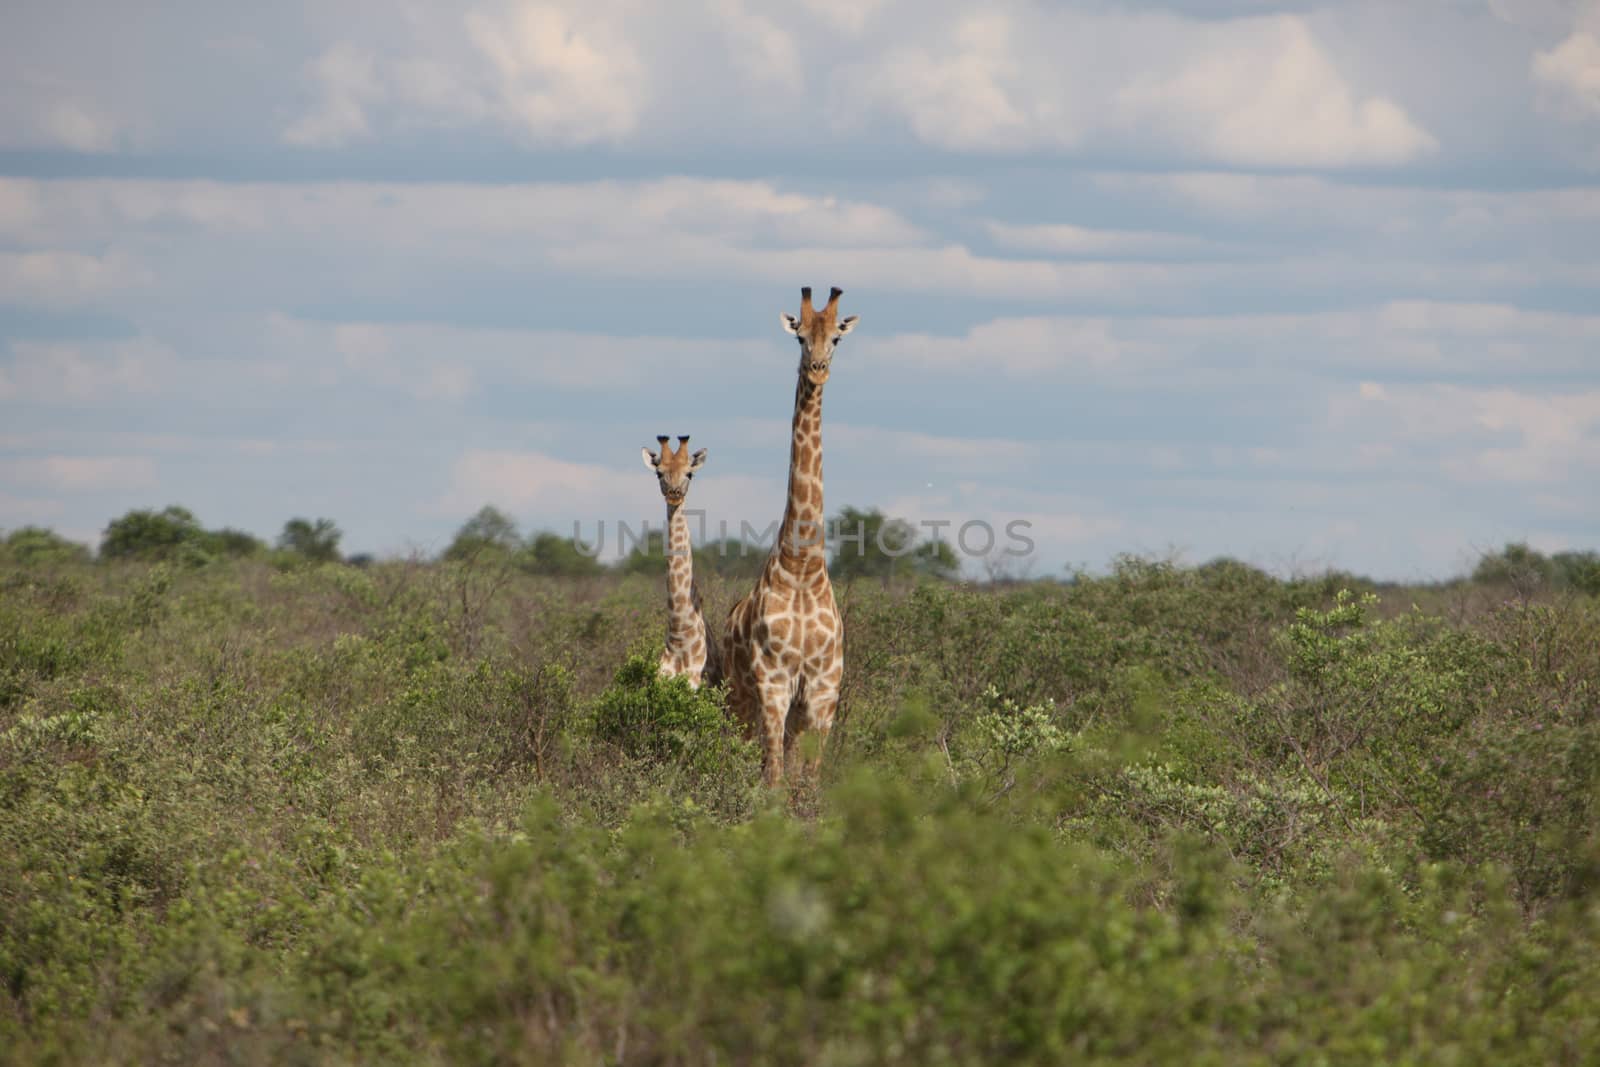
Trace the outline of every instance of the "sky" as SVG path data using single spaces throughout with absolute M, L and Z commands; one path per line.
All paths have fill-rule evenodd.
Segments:
M 778 315 L 798 312 L 799 287 L 838 288 L 859 326 L 839 347 L 824 404 L 826 510 L 875 507 L 915 522 L 1026 524 L 1033 552 L 1005 565 L 1034 577 L 1103 567 L 1119 553 L 1244 560 L 1281 574 L 1339 568 L 1400 581 L 1449 577 L 1509 540 L 1551 551 L 1600 548 L 1600 0 L 957 2 L 953 0 L 490 0 L 484 3 L 9 0 L 0 16 L 0 529 L 43 524 L 88 544 L 128 509 L 183 504 L 204 522 L 274 537 L 291 516 L 334 518 L 351 553 L 436 553 L 481 505 L 497 505 L 528 531 L 660 521 L 664 505 L 638 454 L 660 434 L 687 434 L 710 454 L 688 501 L 715 525 L 765 527 L 782 513 L 798 349 Z

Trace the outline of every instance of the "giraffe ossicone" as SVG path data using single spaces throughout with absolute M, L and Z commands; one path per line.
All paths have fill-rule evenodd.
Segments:
M 692 549 L 688 524 L 682 508 L 695 473 L 705 464 L 707 453 L 703 448 L 691 454 L 688 448 L 689 435 L 679 435 L 677 449 L 670 447 L 668 435 L 658 435 L 659 452 L 653 452 L 647 447 L 641 449 L 644 464 L 656 477 L 667 508 L 665 551 L 667 556 L 668 620 L 666 639 L 658 668 L 661 676 L 686 676 L 693 687 L 720 681 L 720 649 L 705 621 L 701 597 L 693 575 Z
M 837 706 L 843 669 L 843 627 L 828 575 L 824 529 L 821 422 L 823 389 L 831 373 L 831 362 L 839 341 L 857 325 L 857 316 L 838 318 L 839 288 L 833 288 L 826 306 L 815 310 L 810 287 L 804 287 L 799 315 L 781 314 L 782 327 L 799 341 L 800 357 L 793 415 L 787 501 L 778 536 L 753 590 L 730 610 L 723 636 L 722 661 L 730 686 L 730 708 L 762 745 L 764 778 L 769 786 L 781 782 L 790 750 L 801 733 L 814 730 L 820 740 L 814 754 L 806 759 L 806 774 L 815 775 Z

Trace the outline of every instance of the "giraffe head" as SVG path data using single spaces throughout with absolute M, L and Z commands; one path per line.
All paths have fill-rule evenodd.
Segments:
M 671 449 L 668 435 L 659 435 L 657 439 L 660 446 L 659 455 L 646 448 L 641 449 L 644 465 L 657 476 L 660 489 L 667 503 L 675 507 L 683 502 L 694 474 L 706 461 L 706 449 L 700 449 L 691 455 L 687 449 L 688 435 L 678 435 L 678 450 Z
M 820 386 L 828 380 L 832 356 L 838 341 L 855 327 L 858 317 L 853 315 L 840 320 L 837 316 L 837 307 L 842 290 L 836 287 L 832 288 L 828 304 L 819 312 L 812 307 L 811 288 L 805 286 L 802 291 L 801 315 L 797 318 L 784 312 L 780 318 L 785 331 L 798 339 L 801 349 L 800 371 L 812 385 Z

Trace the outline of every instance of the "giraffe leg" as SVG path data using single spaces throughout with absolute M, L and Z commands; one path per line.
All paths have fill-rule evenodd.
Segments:
M 763 779 L 769 787 L 778 785 L 784 776 L 785 739 L 786 721 L 793 698 L 795 679 L 785 671 L 769 669 L 764 671 L 758 668 L 756 672 L 760 707 L 758 729 L 763 746 Z
M 805 757 L 801 770 L 802 775 L 808 780 L 813 782 L 817 779 L 823 754 L 831 728 L 839 697 L 836 681 L 831 685 L 825 683 L 814 686 L 808 697 L 805 708 L 805 728 L 815 733 L 817 740 Z

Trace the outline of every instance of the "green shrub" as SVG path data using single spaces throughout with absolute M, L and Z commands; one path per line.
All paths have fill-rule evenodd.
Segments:
M 171 505 L 158 512 L 150 509 L 134 510 L 111 522 L 104 531 L 100 548 L 100 557 L 111 560 L 132 559 L 151 561 L 176 560 L 184 556 L 186 549 L 190 557 L 203 552 L 204 532 L 193 513 L 177 505 Z
M 25 526 L 12 530 L 0 543 L 0 559 L 7 559 L 23 567 L 55 566 L 88 562 L 91 557 L 89 549 L 85 546 L 62 537 L 49 529 L 32 526 Z
M 847 639 L 845 691 L 819 789 L 769 796 L 716 691 L 656 677 L 660 579 L 612 574 L 572 581 L 528 574 L 510 561 L 293 566 L 208 552 L 208 566 L 30 566 L 0 552 L 0 1048 L 5 1062 L 1586 1063 L 1600 1040 L 1600 810 L 1600 603 L 1558 578 L 1509 598 L 1475 585 L 1384 590 L 1381 604 L 1336 574 L 1283 582 L 1231 560 L 1194 568 L 1129 557 L 1104 576 L 995 589 L 863 582 L 841 591 Z
M 741 764 L 749 747 L 742 742 L 723 707 L 721 687 L 692 688 L 684 676 L 662 677 L 658 672 L 658 658 L 648 653 L 635 653 L 617 670 L 613 684 L 595 699 L 590 715 L 594 736 L 634 757 L 682 763 L 701 771 L 724 772 Z

